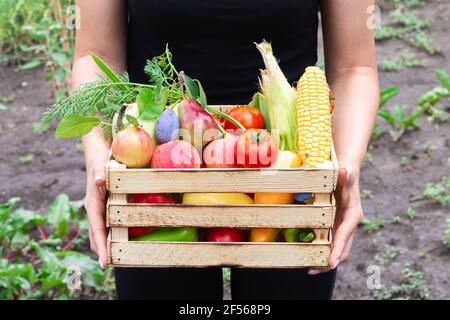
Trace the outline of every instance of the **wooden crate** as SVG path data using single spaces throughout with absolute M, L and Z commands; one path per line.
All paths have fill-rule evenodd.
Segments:
M 331 233 L 335 212 L 335 203 L 332 194 L 336 187 L 338 168 L 334 151 L 332 165 L 326 168 L 314 169 L 296 168 L 292 169 L 129 169 L 112 159 L 107 162 L 106 169 L 107 188 L 109 192 L 107 206 L 107 225 L 110 229 L 108 244 L 109 265 L 119 267 L 197 267 L 220 266 L 270 268 L 326 267 L 331 248 Z M 129 241 L 127 228 L 139 226 L 172 227 L 183 227 L 187 226 L 207 228 L 214 227 L 258 228 L 313 228 L 316 238 L 312 243 L 264 243 L 152 242 Z M 307 192 L 314 193 L 315 199 L 313 205 L 223 205 L 135 204 L 127 203 L 127 194 L 142 193 L 167 193 L 217 192 Z

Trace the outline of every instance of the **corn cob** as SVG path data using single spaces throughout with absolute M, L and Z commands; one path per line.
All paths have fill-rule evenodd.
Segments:
M 304 167 L 309 168 L 314 168 L 326 161 L 329 161 L 332 147 L 332 142 L 329 87 L 324 72 L 320 69 L 316 67 L 308 67 L 303 75 L 300 79 L 297 85 L 297 103 L 298 137 L 297 141 L 298 151 Z

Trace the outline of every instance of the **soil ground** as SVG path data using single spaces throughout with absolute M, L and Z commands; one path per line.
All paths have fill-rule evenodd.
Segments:
M 399 283 L 402 278 L 401 270 L 408 265 L 423 271 L 431 299 L 450 299 L 450 252 L 442 243 L 446 222 L 450 216 L 448 208 L 428 202 L 409 203 L 409 198 L 420 193 L 426 182 L 437 182 L 450 172 L 450 124 L 433 125 L 427 122 L 425 116 L 419 120 L 423 130 L 409 132 L 398 142 L 393 142 L 386 133 L 370 144 L 370 151 L 374 161 L 364 166 L 361 179 L 361 189 L 371 191 L 374 198 L 364 200 L 365 215 L 371 219 L 379 217 L 385 220 L 385 227 L 377 233 L 369 234 L 360 229 L 354 244 L 350 259 L 339 268 L 334 299 L 372 299 L 374 292 L 365 285 L 368 278 L 367 267 L 374 265 L 380 266 L 382 284 L 389 286 Z M 45 74 L 43 70 L 21 72 L 7 66 L 0 66 L 0 96 L 11 97 L 12 102 L 5 103 L 10 107 L 10 111 L 0 111 L 0 182 L 0 203 L 12 197 L 22 197 L 22 206 L 44 212 L 59 193 L 67 193 L 71 199 L 81 199 L 84 195 L 85 178 L 83 157 L 73 140 L 55 141 L 53 127 L 43 134 L 33 132 L 33 123 L 38 122 L 42 113 L 52 102 L 51 85 L 44 81 Z M 444 1 L 433 1 L 433 5 L 424 6 L 420 15 L 433 19 L 430 35 L 440 46 L 440 53 L 433 56 L 423 55 L 429 62 L 425 68 L 407 69 L 397 73 L 380 73 L 381 87 L 399 86 L 402 93 L 392 102 L 405 104 L 411 110 L 419 96 L 437 84 L 433 70 L 438 67 L 450 72 L 450 42 L 440 40 L 447 39 L 450 32 L 450 5 Z M 378 45 L 378 57 L 394 57 L 405 48 L 405 43 L 397 41 L 387 41 Z M 374 259 L 389 248 L 395 248 L 400 253 L 393 261 L 384 263 Z M 413 220 L 406 217 L 407 208 L 417 210 L 417 218 Z M 34 160 L 24 164 L 18 159 L 29 154 L 34 154 Z M 399 163 L 402 156 L 412 159 L 411 165 L 405 167 Z M 390 221 L 393 215 L 401 215 L 403 224 L 395 224 Z M 433 146 L 433 152 L 430 157 L 424 151 L 430 142 Z

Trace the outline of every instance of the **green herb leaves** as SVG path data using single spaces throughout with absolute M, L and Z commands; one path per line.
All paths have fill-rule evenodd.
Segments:
M 154 119 L 158 117 L 163 111 L 167 101 L 167 96 L 164 89 L 161 89 L 160 92 L 156 92 L 153 90 L 145 88 L 141 90 L 137 99 L 138 106 L 140 115 L 140 119 L 141 118 L 145 120 Z
M 69 138 L 80 137 L 87 134 L 101 123 L 99 118 L 95 117 L 79 116 L 81 115 L 72 114 L 64 117 L 59 124 L 56 130 L 56 139 Z
M 182 72 L 181 71 L 179 75 L 181 81 L 184 85 L 186 97 L 190 98 L 194 100 L 199 103 L 200 106 L 204 109 L 206 109 L 208 105 L 206 95 L 203 88 L 201 84 L 198 80 L 193 80 L 193 79 Z

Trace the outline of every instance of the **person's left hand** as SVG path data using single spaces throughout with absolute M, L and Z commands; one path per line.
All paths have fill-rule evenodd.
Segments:
M 310 269 L 308 273 L 314 275 L 334 269 L 348 258 L 355 234 L 359 223 L 363 220 L 364 216 L 361 204 L 359 185 L 359 170 L 354 170 L 342 166 L 339 170 L 337 188 L 335 193 L 337 205 L 335 220 L 332 232 L 333 236 L 333 248 L 329 258 L 329 269 Z

